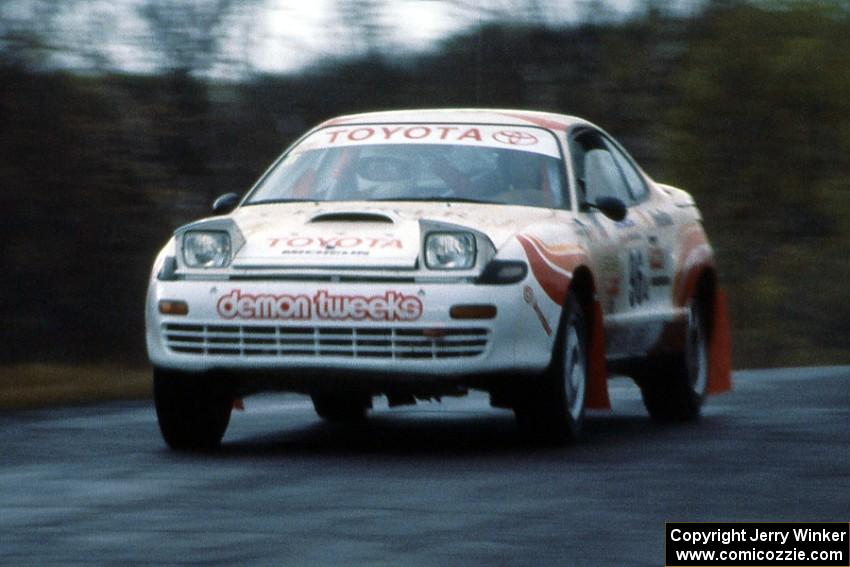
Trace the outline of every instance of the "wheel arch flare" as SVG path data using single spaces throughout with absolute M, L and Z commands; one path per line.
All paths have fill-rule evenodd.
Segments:
M 675 307 L 684 307 L 696 297 L 706 306 L 709 323 L 709 364 L 706 394 L 718 394 L 731 390 L 731 373 L 732 365 L 731 332 L 727 296 L 720 284 L 712 248 L 701 225 L 696 223 L 682 228 L 681 242 L 673 288 L 673 302 Z
M 588 377 L 586 407 L 590 409 L 610 409 L 607 366 L 605 358 L 605 343 L 603 319 L 601 306 L 596 298 L 596 285 L 591 271 L 588 253 L 583 247 L 575 244 L 548 245 L 539 237 L 526 232 L 514 236 L 525 252 L 533 278 L 545 294 L 559 308 L 557 322 L 561 320 L 563 308 L 569 293 L 574 293 L 584 311 L 588 327 Z

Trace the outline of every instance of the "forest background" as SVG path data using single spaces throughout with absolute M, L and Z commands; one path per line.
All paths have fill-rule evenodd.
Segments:
M 69 17 L 78 1 L 9 0 L 0 10 L 0 250 L 0 408 L 51 402 L 148 395 L 143 328 L 144 294 L 153 257 L 176 227 L 209 213 L 213 198 L 228 191 L 244 192 L 282 150 L 309 127 L 337 114 L 394 108 L 487 106 L 535 109 L 579 115 L 601 125 L 621 141 L 654 179 L 690 190 L 700 204 L 719 259 L 720 275 L 731 301 L 735 368 L 850 364 L 850 4 L 842 0 L 712 0 L 676 7 L 650 0 L 623 11 L 599 1 L 446 2 L 468 22 L 421 48 L 400 49 L 393 42 L 393 1 L 330 2 L 337 44 L 324 48 L 285 71 L 269 71 L 248 55 L 252 28 L 268 14 L 268 0 L 136 1 L 125 7 L 143 28 L 133 39 L 150 57 L 148 68 L 136 70 L 105 41 L 113 20 Z M 280 41 L 294 37 L 283 24 Z M 571 8 L 571 17 L 552 17 Z

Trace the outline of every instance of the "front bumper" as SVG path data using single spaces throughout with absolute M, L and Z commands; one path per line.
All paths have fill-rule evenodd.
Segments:
M 459 377 L 492 374 L 540 372 L 550 361 L 553 341 L 523 297 L 524 282 L 510 285 L 478 285 L 470 283 L 348 283 L 277 281 L 153 281 L 149 289 L 146 310 L 146 336 L 149 358 L 156 367 L 192 372 L 222 370 L 240 374 L 282 372 L 299 375 L 302 380 L 322 380 L 329 375 L 356 377 L 371 373 L 400 382 L 422 376 L 434 381 L 457 381 Z M 477 320 L 450 318 L 452 305 L 487 304 L 497 306 L 496 318 Z M 189 308 L 186 316 L 162 315 L 157 308 L 160 300 L 186 301 Z

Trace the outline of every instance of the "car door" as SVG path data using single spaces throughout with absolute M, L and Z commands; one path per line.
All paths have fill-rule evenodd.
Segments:
M 663 319 L 672 312 L 672 281 L 675 268 L 673 260 L 673 255 L 677 237 L 677 229 L 674 218 L 675 211 L 671 210 L 672 202 L 667 199 L 652 198 L 647 181 L 623 149 L 610 139 L 606 139 L 610 150 L 623 175 L 633 200 L 632 211 L 638 217 L 646 243 L 646 257 L 644 262 L 639 262 L 637 268 L 644 271 L 643 280 L 648 286 L 641 298 L 645 303 L 648 314 L 658 319 Z
M 649 256 L 646 218 L 634 211 L 639 202 L 633 195 L 626 178 L 612 150 L 614 146 L 602 133 L 592 129 L 584 129 L 571 136 L 570 145 L 579 203 L 579 222 L 587 223 L 592 233 L 598 235 L 597 274 L 597 288 L 605 317 L 606 345 L 609 356 L 616 358 L 633 354 L 643 348 L 647 340 L 640 322 L 648 316 L 650 292 L 649 272 L 648 268 Z M 616 197 L 627 206 L 627 215 L 622 221 L 614 221 L 592 207 L 603 197 Z

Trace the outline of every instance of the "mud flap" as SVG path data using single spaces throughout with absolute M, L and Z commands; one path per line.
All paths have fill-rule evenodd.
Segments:
M 605 342 L 603 321 L 600 303 L 594 300 L 589 316 L 590 328 L 590 347 L 588 355 L 588 374 L 587 395 L 585 405 L 587 409 L 611 409 L 608 391 L 608 376 L 605 355 Z
M 731 336 L 726 293 L 718 288 L 713 302 L 712 325 L 712 332 L 709 341 L 709 372 L 706 394 L 718 394 L 731 390 Z

